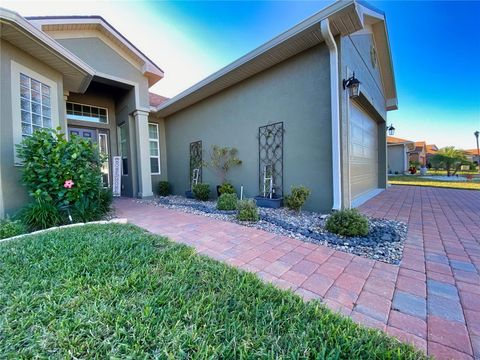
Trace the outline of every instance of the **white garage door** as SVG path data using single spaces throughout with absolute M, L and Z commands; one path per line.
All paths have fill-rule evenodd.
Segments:
M 356 105 L 352 103 L 350 118 L 350 185 L 352 201 L 361 196 L 373 190 L 378 188 L 378 127 L 376 122 L 369 115 Z

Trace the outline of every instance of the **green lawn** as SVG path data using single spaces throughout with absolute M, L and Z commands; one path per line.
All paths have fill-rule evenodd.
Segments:
M 389 176 L 389 183 L 393 185 L 404 185 L 423 186 L 436 187 L 457 189 L 476 190 L 480 190 L 480 182 L 476 181 L 446 181 L 429 179 L 425 179 L 415 175 L 413 176 Z
M 190 358 L 268 358 L 355 359 L 359 358 L 386 359 L 420 359 L 421 354 L 379 332 L 359 327 L 348 319 L 331 312 L 316 302 L 306 304 L 297 296 L 263 283 L 254 276 L 194 253 L 192 249 L 147 233 L 132 225 L 90 225 L 84 227 L 59 230 L 0 244 L 0 352 L 3 358 L 163 358 L 167 359 Z
M 427 171 L 427 175 L 432 176 L 439 175 L 443 176 L 447 176 L 447 171 L 445 170 L 438 170 L 430 169 Z M 478 170 L 460 170 L 456 173 L 459 175 L 466 175 L 470 174 L 473 175 L 477 175 L 479 174 Z

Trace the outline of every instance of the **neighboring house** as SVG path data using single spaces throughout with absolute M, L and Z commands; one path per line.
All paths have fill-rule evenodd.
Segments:
M 426 166 L 427 158 L 427 146 L 425 141 L 419 141 L 415 142 L 415 149 L 409 152 L 409 162 L 412 163 L 419 163 L 420 166 Z
M 431 159 L 437 153 L 439 149 L 438 148 L 435 144 L 429 144 L 431 145 L 426 145 L 426 163 L 430 165 Z
M 415 149 L 415 142 L 397 137 L 387 136 L 387 158 L 388 174 L 402 174 L 408 171 L 409 165 L 409 152 Z
M 160 180 L 169 180 L 176 194 L 183 194 L 190 186 L 192 157 L 196 154 L 206 159 L 213 145 L 236 147 L 243 164 L 232 171 L 230 179 L 237 189 L 243 184 L 247 197 L 260 193 L 264 165 L 272 165 L 277 194 L 288 193 L 292 185 L 305 185 L 313 191 L 306 208 L 325 211 L 358 205 L 387 187 L 386 123 L 387 111 L 397 109 L 397 96 L 389 43 L 384 14 L 364 3 L 346 1 L 333 4 L 171 99 L 148 93 L 148 89 L 163 77 L 163 71 L 105 21 L 100 17 L 39 17 L 26 19 L 8 10 L 1 10 L 2 83 L 1 114 L 0 212 L 11 213 L 27 201 L 19 179 L 20 169 L 13 146 L 38 127 L 61 127 L 67 132 L 95 139 L 107 154 L 123 156 L 122 196 L 151 197 Z M 350 98 L 348 89 L 343 90 L 342 79 L 349 79 L 353 74 L 361 82 L 359 97 Z M 208 169 L 201 169 L 202 181 L 215 186 L 219 182 Z M 111 182 L 111 171 L 107 166 L 104 176 L 105 186 Z
M 478 153 L 478 149 L 470 149 L 468 150 L 464 150 L 467 160 L 473 162 L 477 164 L 480 164 L 480 157 Z

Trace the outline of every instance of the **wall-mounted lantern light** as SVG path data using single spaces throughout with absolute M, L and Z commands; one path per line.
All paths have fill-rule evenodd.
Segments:
M 392 124 L 388 127 L 387 128 L 388 133 L 391 137 L 392 136 L 395 134 L 395 129 Z
M 350 78 L 346 80 L 344 78 L 343 83 L 343 90 L 348 89 L 350 98 L 354 98 L 358 97 L 360 92 L 360 87 L 359 89 L 360 82 L 359 80 L 355 78 L 355 73 L 353 73 L 353 74 Z

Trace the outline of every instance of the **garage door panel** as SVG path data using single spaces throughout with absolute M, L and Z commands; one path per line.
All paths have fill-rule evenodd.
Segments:
M 350 184 L 352 200 L 371 190 L 378 188 L 378 127 L 376 122 L 370 116 L 357 106 L 352 104 L 351 108 L 350 125 Z

